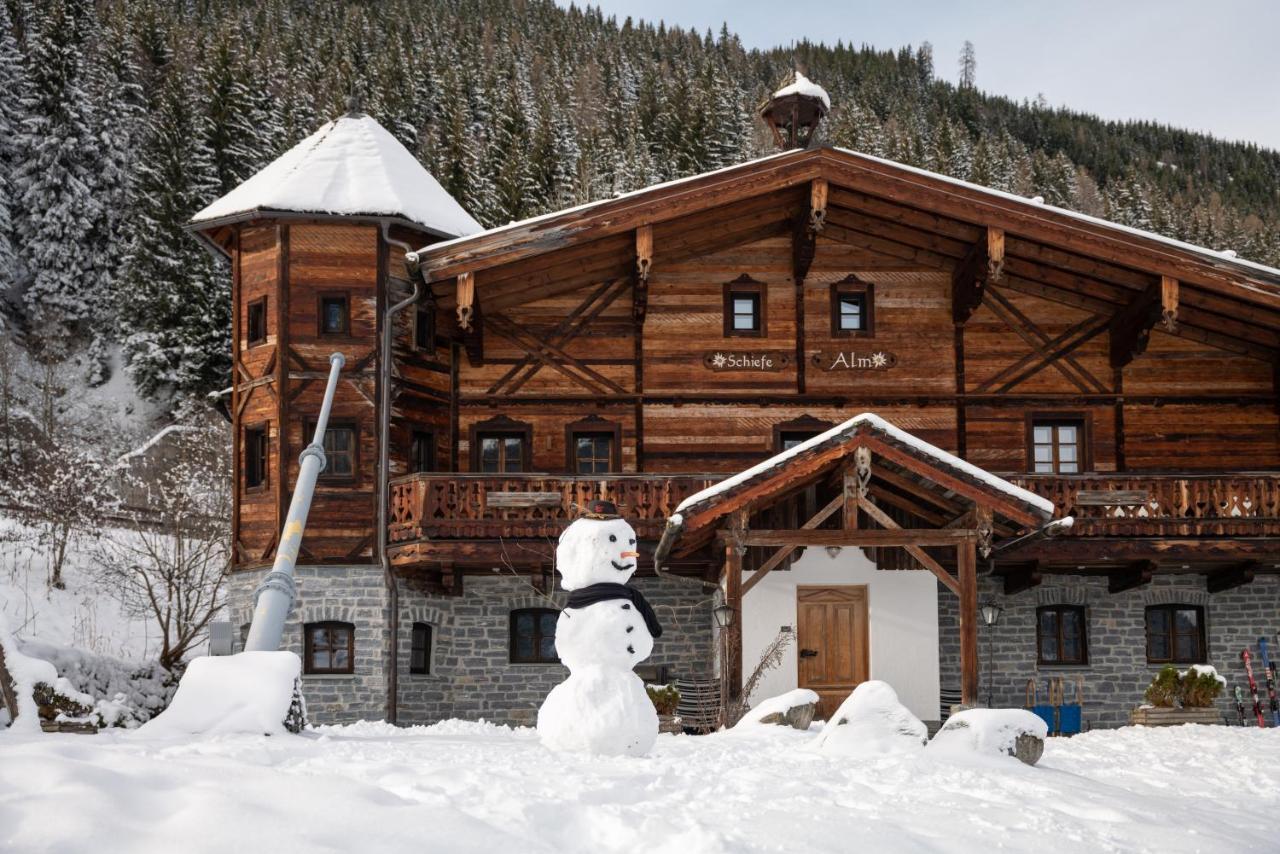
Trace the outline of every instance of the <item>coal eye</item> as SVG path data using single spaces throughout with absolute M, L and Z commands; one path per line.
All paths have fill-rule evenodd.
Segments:
M 618 540 L 617 539 L 616 535 L 610 534 L 609 538 L 611 542 L 615 542 Z
M 634 545 L 636 542 L 637 541 L 633 538 L 629 540 L 630 545 Z

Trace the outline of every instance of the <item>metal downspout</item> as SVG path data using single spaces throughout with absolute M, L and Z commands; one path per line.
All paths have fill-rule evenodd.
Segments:
M 394 319 L 397 314 L 417 301 L 421 293 L 420 276 L 416 275 L 416 256 L 409 244 L 391 238 L 387 220 L 381 223 L 381 235 L 384 242 L 398 247 L 406 251 L 406 264 L 413 287 L 412 295 L 388 308 L 384 317 L 382 333 L 380 368 L 378 499 L 377 528 L 378 554 L 389 596 L 390 614 L 390 641 L 389 646 L 390 664 L 387 676 L 386 716 L 389 723 L 396 724 L 398 714 L 399 591 L 388 556 L 389 447 Z M 390 295 L 389 275 L 386 292 Z

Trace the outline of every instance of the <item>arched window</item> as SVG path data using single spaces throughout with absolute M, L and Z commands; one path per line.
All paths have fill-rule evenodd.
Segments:
M 558 610 L 542 608 L 514 609 L 510 615 L 510 662 L 534 664 L 559 662 L 555 647 L 555 629 L 559 614 Z
M 354 672 L 354 626 L 349 623 L 332 621 L 304 624 L 304 673 L 309 674 L 350 674 Z
M 1037 608 L 1037 636 L 1038 662 L 1042 665 L 1080 665 L 1088 662 L 1086 616 L 1084 607 L 1072 605 L 1052 605 Z

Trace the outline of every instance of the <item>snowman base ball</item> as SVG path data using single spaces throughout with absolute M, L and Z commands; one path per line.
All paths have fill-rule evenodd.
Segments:
M 537 720 L 537 730 L 543 745 L 552 750 L 578 752 L 600 755 L 644 756 L 653 748 L 658 732 L 657 714 L 640 678 L 630 671 L 611 667 L 589 666 L 575 669 L 567 679 L 552 690 L 540 708 Z

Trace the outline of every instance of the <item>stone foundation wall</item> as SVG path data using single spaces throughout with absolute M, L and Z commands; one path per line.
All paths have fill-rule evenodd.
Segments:
M 498 574 L 492 577 L 466 576 L 462 597 L 429 596 L 402 587 L 399 648 L 399 721 L 403 724 L 429 723 L 449 717 L 487 720 L 500 723 L 533 725 L 538 708 L 549 691 L 569 674 L 560 664 L 514 664 L 509 661 L 509 616 L 512 609 L 552 607 L 525 579 Z M 667 665 L 673 675 L 702 675 L 711 669 L 712 646 L 710 606 L 697 587 L 663 579 L 645 578 L 631 581 L 651 603 L 665 629 L 647 663 Z M 409 674 L 413 622 L 424 622 L 432 625 L 433 645 L 430 675 Z M 552 597 L 558 607 L 565 602 L 567 595 L 558 590 Z
M 295 573 L 298 589 L 298 601 L 286 624 L 283 636 L 283 647 L 303 657 L 303 624 L 328 620 L 352 623 L 355 633 L 354 674 L 344 675 L 303 675 L 303 689 L 311 722 L 318 724 L 385 719 L 386 702 L 385 663 L 389 648 L 389 601 L 380 566 L 297 566 Z M 269 570 L 263 569 L 233 573 L 228 583 L 228 602 L 237 652 L 242 650 L 252 615 L 254 592 Z
M 1085 727 L 1113 727 L 1127 724 L 1129 711 L 1142 702 L 1142 693 L 1160 666 L 1146 662 L 1145 607 L 1152 604 L 1179 603 L 1205 607 L 1207 659 L 1228 681 L 1218 708 L 1235 722 L 1233 690 L 1237 684 L 1245 689 L 1247 707 L 1251 706 L 1240 653 L 1247 645 L 1256 659 L 1258 637 L 1265 635 L 1273 646 L 1280 623 L 1280 576 L 1260 576 L 1252 583 L 1218 594 L 1208 595 L 1202 575 L 1190 574 L 1183 576 L 1157 575 L 1148 586 L 1118 594 L 1109 594 L 1105 577 L 1047 575 L 1042 585 L 1012 596 L 1005 596 L 999 579 L 980 579 L 979 603 L 994 599 L 1005 609 L 993 630 L 979 624 L 980 697 L 984 703 L 988 695 L 988 644 L 991 644 L 993 703 L 998 706 L 1024 706 L 1027 681 L 1035 678 L 1043 703 L 1047 680 L 1061 676 L 1068 685 L 1067 701 L 1073 700 L 1076 677 L 1083 678 Z M 1083 605 L 1086 609 L 1088 665 L 1041 667 L 1037 663 L 1035 612 L 1038 606 L 1058 604 Z M 939 594 L 940 660 L 943 688 L 959 689 L 958 599 L 944 588 Z M 1262 686 L 1261 667 L 1255 660 L 1254 673 Z

